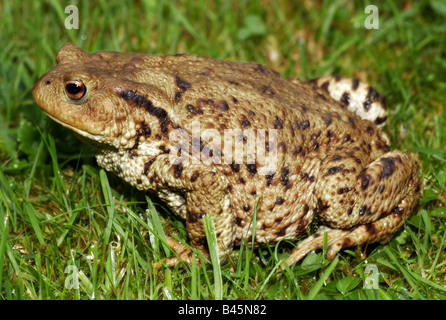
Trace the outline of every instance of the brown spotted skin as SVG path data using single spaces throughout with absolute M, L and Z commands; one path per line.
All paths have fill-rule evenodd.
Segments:
M 255 244 L 273 245 L 282 239 L 296 238 L 305 232 L 315 218 L 323 225 L 318 233 L 301 242 L 287 261 L 289 265 L 322 246 L 324 232 L 328 233 L 330 257 L 342 248 L 370 242 L 389 240 L 411 214 L 418 200 L 420 186 L 417 163 L 411 155 L 400 151 L 389 151 L 387 138 L 378 127 L 387 117 L 382 97 L 372 88 L 357 80 L 338 77 L 326 77 L 307 81 L 287 80 L 267 67 L 250 63 L 237 63 L 189 55 L 151 56 L 113 52 L 100 52 L 89 54 L 72 44 L 66 44 L 57 55 L 58 65 L 40 78 L 34 87 L 33 94 L 38 105 L 53 119 L 76 132 L 98 148 L 97 159 L 99 164 L 141 190 L 154 190 L 171 208 L 173 212 L 184 218 L 192 246 L 207 253 L 207 245 L 203 225 L 203 216 L 213 213 L 221 258 L 226 255 L 245 237 L 249 243 L 252 238 L 249 226 L 257 203 Z M 191 137 L 197 123 L 201 133 L 207 129 L 223 136 L 226 129 L 252 129 L 277 130 L 277 143 L 265 143 L 266 152 L 278 151 L 277 170 L 262 173 L 262 163 L 230 162 L 212 163 L 213 156 L 225 158 L 224 139 L 214 148 L 204 136 L 188 141 L 189 150 L 198 149 L 205 155 L 200 162 L 170 163 L 168 154 L 177 144 L 168 135 L 181 129 Z M 85 95 L 76 101 L 70 98 L 65 87 L 67 81 L 81 81 L 86 87 Z M 186 247 L 169 238 L 169 243 L 179 254 L 181 259 L 190 261 L 192 254 Z M 247 138 L 244 132 L 235 136 L 247 149 Z M 178 263 L 174 257 L 168 264 Z

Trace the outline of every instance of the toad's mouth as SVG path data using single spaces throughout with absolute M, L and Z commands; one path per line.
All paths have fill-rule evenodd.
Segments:
M 51 115 L 47 113 L 46 113 L 49 118 L 50 118 L 61 125 L 69 129 L 82 136 L 92 140 L 97 141 L 102 140 L 102 136 L 98 135 L 91 134 L 85 131 L 79 129 L 66 123 Z
M 92 134 L 86 131 L 81 130 L 73 126 L 68 124 L 53 116 L 45 112 L 49 118 L 53 120 L 59 124 L 73 131 L 77 136 L 80 140 L 96 148 L 101 149 L 115 149 L 111 145 L 104 143 L 104 138 L 102 135 Z

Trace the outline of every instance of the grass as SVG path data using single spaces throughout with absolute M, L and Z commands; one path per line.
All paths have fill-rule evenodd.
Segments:
M 0 9 L 0 299 L 7 299 L 258 299 L 445 299 L 446 295 L 446 169 L 446 77 L 444 73 L 446 66 L 446 5 L 440 0 L 405 1 L 386 1 L 379 5 L 379 30 L 364 29 L 364 2 L 334 1 L 218 1 L 211 3 L 204 1 L 138 1 L 134 6 L 125 6 L 119 1 L 100 1 L 95 5 L 79 2 L 79 30 L 64 29 L 64 7 L 57 1 L 18 1 L 2 0 Z M 292 245 L 284 242 L 280 246 L 255 249 L 244 244 L 232 254 L 226 264 L 192 264 L 181 267 L 156 269 L 156 262 L 169 255 L 162 229 L 181 240 L 187 239 L 184 225 L 165 210 L 162 203 L 154 197 L 152 206 L 145 196 L 97 167 L 91 150 L 76 139 L 72 133 L 49 120 L 32 100 L 31 89 L 38 77 L 54 65 L 55 52 L 67 41 L 73 41 L 88 51 L 115 50 L 160 54 L 186 52 L 239 61 L 254 61 L 268 65 L 288 77 L 309 78 L 324 74 L 338 74 L 360 78 L 372 84 L 387 97 L 390 115 L 386 130 L 395 148 L 418 153 L 422 165 L 423 195 L 415 214 L 388 245 L 373 245 L 345 250 L 332 261 L 327 261 L 322 252 L 311 254 L 301 262 L 283 271 L 279 267 L 280 260 L 286 257 Z M 369 267 L 377 268 L 379 274 L 377 290 L 363 287 L 372 274 L 366 272 Z

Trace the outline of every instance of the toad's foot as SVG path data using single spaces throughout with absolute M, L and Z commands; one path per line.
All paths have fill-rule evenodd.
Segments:
M 387 215 L 374 222 L 350 228 L 349 230 L 337 229 L 333 229 L 325 226 L 321 226 L 316 233 L 304 240 L 292 251 L 291 255 L 287 258 L 286 263 L 290 266 L 304 257 L 309 253 L 323 248 L 325 233 L 327 237 L 327 258 L 332 260 L 341 249 L 367 243 L 380 242 L 383 244 L 388 242 L 396 231 L 401 228 L 404 222 L 410 215 L 417 202 L 410 200 L 416 198 L 415 194 L 418 190 L 412 189 L 398 206 L 394 207 L 392 211 Z
M 155 263 L 155 270 L 157 270 L 163 265 L 169 268 L 174 267 L 182 262 L 185 263 L 192 264 L 194 257 L 196 257 L 196 262 L 199 267 L 201 265 L 200 260 L 189 247 L 169 236 L 166 236 L 167 243 L 170 248 L 175 252 L 175 254 L 166 258 Z M 202 251 L 202 253 L 207 259 L 207 255 L 205 251 Z

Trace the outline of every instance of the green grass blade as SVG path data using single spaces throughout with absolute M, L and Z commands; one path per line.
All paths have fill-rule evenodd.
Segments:
M 217 240 L 215 232 L 215 227 L 212 214 L 207 214 L 203 219 L 207 241 L 213 269 L 214 275 L 214 298 L 217 300 L 223 300 L 223 285 L 221 268 L 220 263 L 219 253 Z
M 27 202 L 24 202 L 24 210 L 27 214 L 29 218 L 35 234 L 38 240 L 41 245 L 45 245 L 46 241 L 44 240 L 44 236 L 40 227 L 39 220 L 37 216 L 39 214 L 31 204 Z
M 167 239 L 163 228 L 159 216 L 158 212 L 153 204 L 153 203 L 149 197 L 145 197 L 148 205 L 148 209 L 147 209 L 150 215 L 153 225 L 154 230 L 158 236 L 161 240 L 162 243 L 162 247 L 166 256 L 170 256 L 171 254 L 171 250 L 169 246 L 167 244 Z
M 332 273 L 339 261 L 338 257 L 336 256 L 328 266 L 321 277 L 320 277 L 316 283 L 305 298 L 305 299 L 309 300 L 313 300 L 317 295 L 323 286 L 325 282 Z
M 104 231 L 104 243 L 107 244 L 109 243 L 110 236 L 112 228 L 114 215 L 115 211 L 115 203 L 112 194 L 111 188 L 105 170 L 101 169 L 99 173 L 102 189 L 103 194 L 105 201 L 106 209 L 107 207 L 108 216 L 106 229 Z

